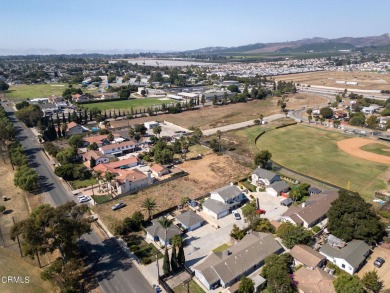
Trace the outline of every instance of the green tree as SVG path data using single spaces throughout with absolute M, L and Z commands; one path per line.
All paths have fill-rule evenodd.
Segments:
M 349 191 L 339 191 L 339 198 L 332 203 L 327 215 L 329 220 L 328 225 L 328 229 L 333 235 L 346 241 L 350 241 L 353 239 L 358 239 L 363 240 L 371 244 L 381 240 L 383 236 L 384 230 L 383 224 L 379 220 L 378 216 L 372 211 L 372 206 L 368 203 L 357 193 Z
M 261 153 L 256 154 L 254 160 L 254 162 L 256 166 L 260 166 L 262 168 L 266 168 L 268 165 L 269 160 L 272 158 L 272 154 L 267 150 L 263 150 L 259 152 Z
M 110 142 L 114 140 L 114 135 L 111 133 L 109 133 L 107 137 L 107 138 Z
M 213 138 L 209 143 L 210 148 L 215 152 L 218 152 L 220 148 L 220 145 L 217 139 Z
M 222 133 L 219 129 L 216 133 L 216 135 L 218 139 L 218 145 L 219 149 L 218 151 L 220 154 L 221 150 L 221 139 Z
M 380 280 L 376 270 L 372 271 L 370 271 L 365 273 L 361 281 L 362 285 L 371 292 L 375 293 L 379 293 L 383 286 L 381 281 Z
M 5 82 L 1 80 L 0 81 L 0 91 L 5 91 L 9 89 L 9 85 Z
M 172 244 L 172 249 L 170 262 L 172 271 L 176 271 L 177 267 L 178 269 L 177 254 L 177 247 L 173 245 Z
M 143 202 L 141 206 L 141 207 L 147 211 L 148 215 L 148 216 L 149 221 L 152 217 L 152 213 L 157 210 L 157 204 L 155 200 L 149 197 L 147 197 Z
M 353 113 L 349 121 L 349 124 L 353 126 L 364 126 L 365 124 L 365 117 L 363 113 Z
M 238 240 L 240 240 L 244 238 L 245 234 L 246 234 L 244 230 L 242 230 L 235 224 L 234 224 L 230 233 L 230 236 L 235 239 Z
M 37 189 L 38 188 L 38 184 L 39 176 L 37 172 L 26 165 L 21 165 L 17 170 L 14 176 L 14 184 L 23 190 L 28 191 L 32 191 Z
M 201 99 L 201 103 L 203 106 L 204 107 L 206 102 L 205 95 L 202 95 Z
M 328 119 L 332 118 L 333 116 L 333 110 L 329 107 L 325 107 L 320 109 L 320 114 L 323 118 Z
M 366 121 L 367 127 L 373 129 L 377 128 L 378 126 L 378 117 L 374 115 L 370 116 Z
M 90 146 L 89 144 L 87 148 L 89 149 L 87 150 L 98 150 L 99 147 L 98 146 L 96 142 L 91 143 Z
M 249 223 L 249 227 L 252 228 L 253 228 L 255 224 L 260 217 L 260 215 L 257 211 L 256 206 L 256 202 L 254 201 L 251 202 L 246 204 L 242 209 L 242 213 L 245 219 L 245 221 Z
M 72 163 L 77 155 L 77 154 L 76 150 L 72 147 L 68 148 L 66 148 L 58 152 L 56 156 L 56 159 L 63 165 L 67 164 Z
M 159 137 L 161 132 L 162 132 L 162 129 L 160 125 L 157 126 L 153 128 L 153 133 Z
M 253 230 L 257 232 L 271 233 L 275 233 L 275 228 L 270 222 L 267 218 L 260 218 L 255 224 L 255 226 Z
M 166 248 L 169 243 L 169 239 L 167 239 L 167 232 L 170 227 L 173 223 L 173 220 L 168 218 L 164 216 L 165 217 L 161 217 L 158 221 L 164 231 L 165 236 L 163 241 L 165 242 L 164 246 L 166 246 Z
M 165 251 L 163 261 L 163 269 L 164 275 L 166 275 L 170 273 L 171 269 L 169 257 L 167 248 L 165 248 Z
M 90 232 L 90 223 L 88 219 L 83 216 L 87 210 L 87 207 L 83 205 L 78 205 L 74 202 L 69 202 L 55 208 L 48 205 L 42 205 L 33 210 L 29 217 L 25 220 L 16 223 L 11 230 L 11 237 L 14 239 L 21 234 L 23 242 L 30 246 L 31 249 L 27 251 L 28 255 L 33 256 L 38 252 L 41 254 L 58 250 L 60 253 L 62 261 L 64 264 L 71 258 L 77 256 L 78 241 L 82 234 Z
M 296 289 L 293 280 L 290 276 L 290 268 L 293 263 L 293 259 L 290 254 L 286 253 L 287 254 L 277 255 L 273 254 L 265 259 L 265 264 L 261 273 L 261 274 L 267 281 L 267 288 L 269 292 L 273 293 L 277 293 L 281 292 L 286 293 L 291 293 L 296 292 Z
M 185 263 L 185 257 L 183 245 L 182 243 L 179 247 L 178 251 L 177 260 L 178 264 L 180 265 L 184 265 Z
M 96 159 L 92 156 L 91 155 L 90 164 L 90 168 L 94 168 L 96 165 Z
M 337 293 L 365 293 L 365 291 L 357 275 L 353 276 L 347 274 L 343 274 L 339 276 L 333 281 L 333 282 L 336 292 Z
M 244 277 L 242 278 L 241 278 L 238 290 L 238 293 L 253 293 L 255 292 L 254 283 L 250 278 Z
M 281 237 L 283 243 L 286 247 L 290 249 L 296 245 L 299 244 L 310 244 L 311 241 L 312 243 L 312 233 L 304 228 L 305 227 L 293 225 L 292 223 L 287 222 L 281 224 L 277 231 L 277 236 Z
M 309 191 L 310 185 L 306 183 L 302 183 L 300 184 L 295 186 L 290 192 L 290 197 L 295 201 L 299 201 L 303 198 L 307 196 L 309 196 Z
M 82 135 L 76 134 L 78 135 L 73 135 L 69 138 L 67 142 L 68 142 L 69 145 L 75 148 L 81 147 L 83 144 L 83 139 Z

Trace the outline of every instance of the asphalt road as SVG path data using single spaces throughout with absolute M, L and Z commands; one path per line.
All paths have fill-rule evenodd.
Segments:
M 80 241 L 80 246 L 87 259 L 87 263 L 91 268 L 103 292 L 108 293 L 127 293 L 154 292 L 153 289 L 139 270 L 132 262 L 124 251 L 119 246 L 116 240 L 112 238 L 101 241 L 94 231 L 85 234 Z M 30 166 L 36 170 L 40 176 L 40 184 L 48 202 L 55 206 L 62 204 L 73 199 L 72 195 L 67 191 L 52 171 L 39 143 L 32 131 L 23 124 L 17 121 L 13 108 L 9 107 L 4 103 L 1 104 L 9 114 L 9 117 L 19 131 L 17 138 L 23 146 L 29 158 Z

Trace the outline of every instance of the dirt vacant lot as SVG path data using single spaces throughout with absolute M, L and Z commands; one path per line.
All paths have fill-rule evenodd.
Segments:
M 244 167 L 226 155 L 219 156 L 216 154 L 205 155 L 201 160 L 189 160 L 178 166 L 188 172 L 188 176 L 184 177 L 152 187 L 139 192 L 137 194 L 126 196 L 120 199 L 128 205 L 117 211 L 112 211 L 111 206 L 118 201 L 112 201 L 96 207 L 95 210 L 106 224 L 112 230 L 115 224 L 121 222 L 125 217 L 130 216 L 135 211 L 141 210 L 142 202 L 148 197 L 154 198 L 158 205 L 158 211 L 162 211 L 168 208 L 179 205 L 182 197 L 195 198 L 239 179 L 250 173 L 251 169 Z
M 191 111 L 187 111 L 177 114 L 166 114 L 153 117 L 145 117 L 134 119 L 129 121 L 127 120 L 115 121 L 111 123 L 111 127 L 122 127 L 134 124 L 140 124 L 150 120 L 167 121 L 179 125 L 185 128 L 198 127 L 203 130 L 218 127 L 249 120 L 258 119 L 260 115 L 268 116 L 272 114 L 280 113 L 280 107 L 277 106 L 278 96 L 264 100 L 254 100 L 244 103 L 231 104 L 224 106 L 206 106 L 206 107 Z M 299 94 L 289 95 L 287 103 L 287 108 L 292 109 L 297 109 L 305 106 L 312 107 L 325 104 L 326 100 L 323 98 L 316 95 L 304 93 L 297 93 Z
M 390 164 L 390 157 L 383 155 L 377 154 L 373 152 L 367 151 L 360 149 L 364 146 L 369 145 L 374 143 L 374 141 L 369 139 L 361 138 L 352 138 L 343 140 L 337 142 L 338 147 L 343 151 L 347 153 L 352 156 L 362 159 L 380 163 L 389 164 Z M 387 145 L 383 144 L 384 147 L 388 147 Z
M 354 72 L 332 71 L 322 71 L 320 72 L 316 72 L 296 74 L 275 76 L 276 81 L 280 80 L 291 81 L 291 80 L 297 83 L 314 85 L 323 86 L 338 87 L 342 89 L 349 88 L 371 90 L 390 90 L 390 75 L 381 74 L 369 72 Z M 335 81 L 347 81 L 360 82 L 356 85 L 336 84 Z

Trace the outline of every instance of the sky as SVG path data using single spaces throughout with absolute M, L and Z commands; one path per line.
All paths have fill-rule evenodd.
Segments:
M 0 19 L 0 49 L 31 49 L 48 48 L 61 51 L 80 49 L 89 51 L 108 50 L 132 50 L 139 49 L 147 51 L 179 51 L 214 46 L 236 46 L 257 43 L 292 41 L 304 38 L 319 37 L 333 38 L 347 36 L 357 37 L 379 35 L 390 32 L 390 1 L 384 0 L 274 0 L 270 1 L 256 0 L 145 0 L 93 0 L 1 0 L 0 7 L 2 11 Z

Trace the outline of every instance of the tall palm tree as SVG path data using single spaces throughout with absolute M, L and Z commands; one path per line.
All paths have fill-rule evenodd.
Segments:
M 105 179 L 107 183 L 107 187 L 110 187 L 110 191 L 108 192 L 112 193 L 111 182 L 114 177 L 115 179 L 115 175 L 114 174 L 110 172 L 106 172 L 105 175 Z
M 98 182 L 99 188 L 99 192 L 101 191 L 100 182 L 102 172 L 101 171 L 97 171 L 93 173 L 93 178 L 95 178 Z M 92 187 L 93 189 L 93 186 Z
M 147 210 L 148 214 L 148 219 L 150 220 L 152 216 L 152 212 L 157 210 L 157 205 L 155 200 L 149 197 L 145 199 L 141 206 L 143 209 Z
M 171 220 L 164 216 L 165 217 L 160 218 L 158 221 L 162 228 L 164 229 L 165 233 L 165 237 L 164 241 L 165 243 L 165 247 L 167 247 L 169 240 L 167 238 L 167 231 L 172 224 L 173 224 L 173 220 L 171 218 Z
M 221 151 L 221 142 L 220 144 L 222 133 L 219 129 L 216 133 L 217 138 L 218 136 L 218 140 L 219 154 Z

